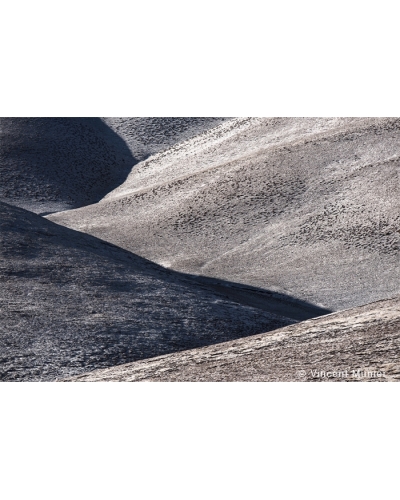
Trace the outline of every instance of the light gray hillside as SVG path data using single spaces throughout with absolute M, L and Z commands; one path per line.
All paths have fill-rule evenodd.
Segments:
M 72 381 L 115 381 L 209 381 L 295 381 L 332 382 L 385 381 L 400 381 L 400 297 L 306 321 L 264 334 L 206 347 L 163 356 L 81 375 Z
M 210 344 L 280 327 L 294 322 L 293 320 L 229 300 L 226 295 L 212 290 L 205 285 L 157 265 L 98 239 L 58 225 L 30 212 L 0 202 L 0 380 L 50 380 L 157 355 Z
M 51 220 L 104 239 L 169 268 L 281 292 L 335 310 L 361 305 L 392 296 L 400 292 L 400 120 L 392 118 L 240 118 L 228 121 L 137 165 L 125 182 L 96 205 L 48 216 Z

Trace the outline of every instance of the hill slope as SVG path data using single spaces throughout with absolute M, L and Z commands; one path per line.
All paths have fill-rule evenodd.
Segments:
M 205 131 L 218 125 L 227 119 L 223 118 L 205 117 L 139 117 L 111 118 L 101 118 L 117 135 L 123 139 L 134 157 L 141 161 L 157 153 L 164 151 L 173 146 L 200 134 Z
M 202 348 L 159 357 L 148 360 L 97 371 L 76 377 L 73 381 L 255 381 L 400 381 L 400 297 L 306 321 L 268 333 Z
M 176 143 L 197 134 L 210 127 L 217 125 L 223 119 L 209 118 L 29 118 L 0 118 L 0 200 L 40 213 L 51 212 L 84 206 L 98 201 L 124 181 L 134 165 L 139 161 Z
M 400 155 L 400 120 L 380 118 L 241 118 L 228 121 L 137 165 L 124 183 L 95 205 L 49 216 L 50 220 L 99 237 L 172 269 L 226 280 L 284 293 L 335 310 L 356 306 L 392 296 L 400 292 Z
M 0 200 L 26 208 L 37 213 L 54 211 L 82 206 L 99 200 L 112 188 L 117 187 L 125 178 L 135 160 L 123 140 L 98 118 L 0 118 L 0 174 L 1 178 L 0 191 Z
M 0 380 L 48 380 L 157 355 L 244 336 L 290 324 L 293 320 L 229 300 L 224 296 L 189 278 L 161 267 L 98 239 L 58 225 L 30 212 L 0 202 Z

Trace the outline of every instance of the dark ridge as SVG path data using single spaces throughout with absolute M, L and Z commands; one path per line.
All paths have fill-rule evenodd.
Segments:
M 56 224 L 23 209 L 0 202 L 0 380 L 50 380 L 165 354 L 218 343 L 276 329 L 294 322 L 294 298 L 287 297 L 289 318 L 284 315 L 285 296 L 280 295 L 278 308 L 276 295 L 267 291 L 253 290 L 240 297 L 240 285 L 227 282 L 212 282 L 170 270 L 97 238 Z M 298 303 L 296 315 L 302 309 L 307 316 L 313 306 Z
M 42 214 L 78 207 L 97 202 L 111 190 L 123 182 L 133 166 L 137 161 L 123 140 L 99 118 L 0 118 L 0 139 L 1 143 L 0 154 L 0 200 Z
M 332 313 L 332 310 L 318 306 L 309 302 L 295 298 L 285 294 L 261 288 L 204 276 L 190 275 L 183 276 L 189 276 L 196 282 L 208 289 L 218 293 L 235 302 L 257 308 L 267 312 L 287 317 L 297 321 L 302 321 L 316 317 Z

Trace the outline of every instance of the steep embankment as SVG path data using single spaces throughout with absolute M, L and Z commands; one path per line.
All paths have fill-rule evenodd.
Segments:
M 137 165 L 125 182 L 96 205 L 53 215 L 48 218 L 61 224 L 95 235 L 169 268 L 282 292 L 333 309 L 343 309 L 390 297 L 400 292 L 400 184 L 399 180 L 400 120 L 379 118 L 303 118 L 250 119 L 242 118 L 228 121 Z
M 170 271 L 98 239 L 58 225 L 30 212 L 0 202 L 0 380 L 50 380 L 157 355 L 210 344 L 280 327 L 294 321 L 289 319 L 231 301 L 224 296 L 178 273 Z
M 73 381 L 238 381 L 400 381 L 400 297 L 306 321 L 268 333 L 207 347 L 159 357 L 148 360 L 97 371 L 77 377 Z

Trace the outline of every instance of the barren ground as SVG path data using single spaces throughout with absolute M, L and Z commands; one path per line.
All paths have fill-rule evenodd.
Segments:
M 1 118 L 0 123 L 0 380 L 51 380 L 85 374 L 78 380 L 327 380 L 315 373 L 376 368 L 386 373 L 380 380 L 398 380 L 400 265 L 400 119 L 393 118 L 29 118 L 23 119 Z

